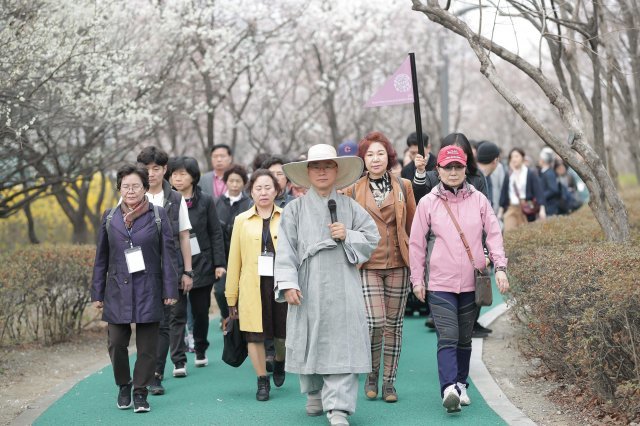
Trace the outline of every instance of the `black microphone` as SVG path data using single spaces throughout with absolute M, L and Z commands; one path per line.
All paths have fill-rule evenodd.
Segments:
M 337 217 L 336 208 L 336 201 L 333 199 L 329 199 L 328 202 L 328 208 L 330 212 L 331 222 L 334 223 L 338 221 Z M 340 242 L 340 238 L 335 238 L 334 241 L 339 242 Z

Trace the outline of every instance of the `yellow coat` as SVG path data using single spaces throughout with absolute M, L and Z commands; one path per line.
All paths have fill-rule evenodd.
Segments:
M 238 306 L 238 312 L 240 320 L 240 330 L 250 332 L 262 332 L 262 309 L 260 285 L 260 277 L 258 273 L 258 258 L 262 250 L 262 231 L 263 221 L 254 206 L 245 212 L 237 216 L 235 220 L 232 235 L 227 270 L 225 296 L 229 306 Z M 277 236 L 282 209 L 275 205 L 270 224 L 270 231 L 274 247 L 277 251 Z

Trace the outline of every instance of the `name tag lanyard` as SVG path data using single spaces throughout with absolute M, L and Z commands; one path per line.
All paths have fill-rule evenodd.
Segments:
M 270 232 L 270 227 L 271 217 L 266 227 L 263 219 L 262 240 L 263 251 L 258 260 L 258 273 L 260 276 L 271 277 L 273 276 L 274 258 L 274 253 L 267 251 L 267 243 L 271 237 Z
M 131 231 L 125 226 L 125 228 L 129 237 L 129 244 L 130 248 L 125 251 L 125 258 L 127 265 L 129 273 L 133 273 L 143 271 L 146 269 L 144 262 L 144 259 L 142 254 L 142 250 L 140 246 L 133 246 L 132 237 Z

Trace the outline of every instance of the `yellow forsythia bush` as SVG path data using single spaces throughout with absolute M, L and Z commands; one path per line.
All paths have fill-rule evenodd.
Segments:
M 586 404 L 595 399 L 606 405 L 616 418 L 626 423 L 640 421 L 640 213 L 640 188 L 623 191 L 632 229 L 632 242 L 624 245 L 605 242 L 601 231 L 589 209 L 585 207 L 569 217 L 558 217 L 523 227 L 505 236 L 505 244 L 509 261 L 509 271 L 512 287 L 510 295 L 517 317 L 525 321 L 527 347 L 531 355 L 540 358 L 548 369 L 561 379 L 576 385 L 588 397 L 579 399 Z
M 96 246 L 84 245 L 42 245 L 30 246 L 0 255 L 0 345 L 37 341 L 47 344 L 63 341 L 81 330 L 83 314 L 90 301 L 89 287 L 92 274 Z

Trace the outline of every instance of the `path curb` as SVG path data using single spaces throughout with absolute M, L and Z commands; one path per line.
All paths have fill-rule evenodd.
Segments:
M 511 402 L 502 391 L 492 376 L 484 363 L 482 358 L 483 352 L 483 338 L 474 338 L 472 341 L 472 353 L 470 365 L 470 373 L 473 383 L 487 403 L 508 425 L 529 426 L 535 426 L 536 424 Z M 488 326 L 508 310 L 507 304 L 502 303 L 481 316 L 478 321 L 482 326 Z

